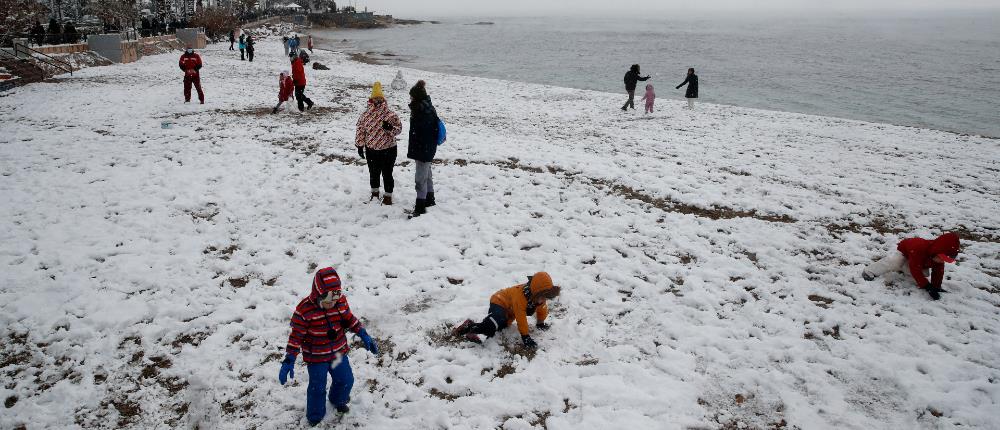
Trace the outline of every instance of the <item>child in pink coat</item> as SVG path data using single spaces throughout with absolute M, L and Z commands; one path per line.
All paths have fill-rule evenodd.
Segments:
M 645 100 L 645 113 L 652 113 L 653 109 L 654 101 L 656 96 L 652 85 L 647 83 L 645 95 L 643 96 L 642 100 Z

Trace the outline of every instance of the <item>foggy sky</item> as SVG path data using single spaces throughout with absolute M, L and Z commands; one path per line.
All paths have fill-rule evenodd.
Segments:
M 646 13 L 713 12 L 746 12 L 777 13 L 802 12 L 819 14 L 870 10 L 909 11 L 919 11 L 949 9 L 1000 9 L 1000 0 L 774 0 L 337 0 L 339 6 L 355 4 L 360 10 L 366 6 L 374 12 L 392 14 L 398 17 L 471 16 L 521 16 L 567 14 L 608 14 L 633 15 Z

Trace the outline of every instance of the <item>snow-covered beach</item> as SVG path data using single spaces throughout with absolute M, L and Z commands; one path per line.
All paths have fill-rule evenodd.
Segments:
M 319 428 L 591 429 L 788 428 L 999 428 L 1000 417 L 1000 141 L 922 129 L 707 104 L 687 112 L 679 101 L 660 98 L 655 115 L 619 112 L 622 95 L 402 69 L 410 85 L 422 78 L 450 134 L 434 171 L 438 204 L 421 217 L 408 221 L 402 210 L 413 205 L 413 166 L 401 154 L 396 170 L 396 206 L 368 204 L 368 174 L 353 149 L 354 127 L 375 79 L 388 85 L 397 69 L 353 62 L 342 54 L 318 50 L 312 57 L 332 70 L 307 70 L 314 110 L 268 115 L 277 98 L 277 74 L 289 68 L 276 38 L 258 41 L 256 62 L 246 63 L 221 43 L 202 51 L 206 105 L 183 104 L 176 53 L 147 57 L 136 63 L 85 69 L 56 83 L 35 83 L 0 96 L 0 192 L 3 196 L 0 295 L 3 383 L 1 428 L 288 428 L 304 423 L 306 368 L 296 367 L 296 382 L 282 387 L 276 380 L 292 309 L 307 294 L 314 269 L 332 264 L 341 274 L 351 306 L 383 348 L 380 358 L 356 347 L 350 354 L 356 379 L 348 417 L 328 417 Z M 553 306 L 551 331 L 534 334 L 538 352 L 522 351 L 514 329 L 480 347 L 447 338 L 451 324 L 485 315 L 490 294 L 545 269 L 564 290 Z M 863 266 L 912 234 L 929 238 L 949 229 L 961 233 L 964 247 L 957 264 L 948 266 L 943 300 L 933 302 L 902 274 L 866 283 L 859 275 Z M 386 87 L 389 102 L 407 125 L 407 94 Z

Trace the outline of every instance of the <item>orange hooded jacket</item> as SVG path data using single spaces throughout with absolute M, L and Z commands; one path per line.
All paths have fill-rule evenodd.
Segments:
M 527 318 L 528 298 L 525 294 L 525 284 L 520 284 L 498 291 L 490 297 L 490 303 L 504 307 L 508 321 L 512 319 L 516 321 L 519 333 L 523 336 L 528 335 L 529 329 Z M 532 297 L 538 297 L 540 292 L 554 288 L 551 278 L 546 272 L 538 272 L 531 279 L 529 290 Z M 548 315 L 547 301 L 543 301 L 535 307 L 537 324 L 543 322 Z

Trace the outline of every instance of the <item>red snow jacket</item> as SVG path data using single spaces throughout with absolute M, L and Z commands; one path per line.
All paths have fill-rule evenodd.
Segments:
M 197 76 L 202 66 L 202 61 L 199 55 L 195 53 L 187 54 L 189 53 L 184 53 L 180 58 L 178 63 L 181 70 L 184 71 L 186 76 Z
M 297 57 L 292 61 L 292 75 L 294 82 L 295 86 L 306 86 L 306 79 L 303 62 L 301 58 Z
M 279 78 L 279 102 L 283 102 L 288 100 L 291 96 L 294 90 L 294 86 L 293 79 L 289 76 L 282 72 Z
M 330 362 L 336 358 L 336 353 L 347 354 L 349 348 L 345 334 L 347 329 L 356 334 L 363 328 L 362 324 L 351 312 L 346 296 L 341 296 L 332 309 L 324 309 L 319 306 L 319 299 L 330 291 L 339 291 L 341 287 L 339 275 L 332 267 L 319 269 L 314 278 L 311 294 L 299 303 L 291 318 L 291 331 L 286 349 L 287 354 L 296 355 L 301 351 L 305 362 L 310 363 Z
M 953 258 L 958 254 L 960 247 L 959 236 L 954 233 L 946 233 L 932 241 L 920 238 L 909 238 L 900 242 L 897 248 L 907 259 L 908 266 L 912 276 L 920 288 L 925 288 L 930 284 L 940 287 L 943 281 L 944 263 L 935 263 L 932 259 L 939 254 L 944 254 Z M 932 278 L 929 282 L 923 273 L 923 269 L 932 269 Z

